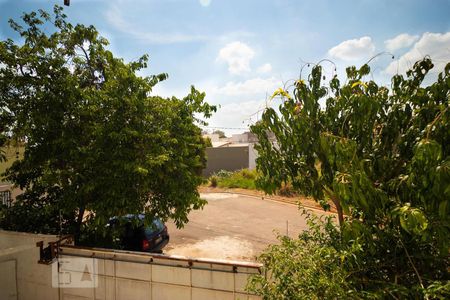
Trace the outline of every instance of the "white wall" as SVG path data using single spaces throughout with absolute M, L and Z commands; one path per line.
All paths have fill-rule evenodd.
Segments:
M 247 294 L 245 287 L 248 276 L 259 272 L 259 265 L 251 263 L 225 263 L 221 261 L 207 260 L 189 260 L 174 256 L 154 255 L 120 251 L 116 252 L 106 251 L 99 249 L 82 249 L 70 247 L 62 247 L 63 257 L 89 257 L 96 261 L 98 268 L 98 288 L 89 290 L 75 289 L 62 289 L 61 299 L 115 299 L 163 299 L 174 300 L 178 299 L 213 300 L 241 299 L 246 300 L 261 299 L 255 296 Z
M 18 188 L 13 186 L 12 184 L 4 182 L 0 182 L 0 191 L 10 191 L 11 193 L 11 197 L 12 203 L 16 198 L 16 197 L 22 193 L 22 192 L 23 191 Z M 1 200 L 0 203 L 1 205 Z
M 202 136 L 205 138 L 206 137 L 210 138 L 211 142 L 218 142 L 220 141 L 219 134 L 207 134 Z
M 0 299 L 51 299 L 64 299 L 77 300 L 87 299 L 98 300 L 143 299 L 152 300 L 166 299 L 170 300 L 183 299 L 194 300 L 233 299 L 252 300 L 261 298 L 246 293 L 245 288 L 248 276 L 259 272 L 260 265 L 252 263 L 236 262 L 226 262 L 218 260 L 191 260 L 176 256 L 154 255 L 136 252 L 116 251 L 101 249 L 86 249 L 70 246 L 61 247 L 60 260 L 77 257 L 82 257 L 90 259 L 97 265 L 97 274 L 98 286 L 94 288 L 52 288 L 52 265 L 39 264 L 39 249 L 35 243 L 42 240 L 46 243 L 57 240 L 56 236 L 27 234 L 0 230 Z M 57 269 L 58 264 L 53 266 Z
M 247 143 L 248 141 L 248 135 L 245 133 L 241 134 L 233 134 L 230 139 L 231 142 L 236 143 Z

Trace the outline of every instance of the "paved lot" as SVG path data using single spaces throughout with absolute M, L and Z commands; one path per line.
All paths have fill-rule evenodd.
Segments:
M 219 193 L 210 193 L 200 195 L 209 202 L 203 210 L 191 212 L 189 217 L 190 221 L 183 229 L 176 229 L 175 224 L 167 223 L 171 239 L 164 252 L 168 254 L 192 257 L 215 258 L 237 260 L 254 260 L 258 254 L 270 244 L 277 243 L 277 233 L 294 237 L 306 227 L 306 222 L 295 205 L 235 194 Z

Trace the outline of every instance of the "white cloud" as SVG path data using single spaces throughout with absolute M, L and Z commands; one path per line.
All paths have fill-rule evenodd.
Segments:
M 404 33 L 403 33 L 391 39 L 389 39 L 384 42 L 387 50 L 390 51 L 396 51 L 396 50 L 408 47 L 418 40 L 419 36 L 417 35 L 411 35 Z
M 199 0 L 199 3 L 204 7 L 206 7 L 210 5 L 211 1 L 212 0 Z
M 213 88 L 212 91 L 215 94 L 223 95 L 228 96 L 239 96 L 260 94 L 262 96 L 268 93 L 273 93 L 273 91 L 282 86 L 282 82 L 274 77 L 264 79 L 262 78 L 257 78 L 251 79 L 241 82 L 227 82 L 224 86 L 220 87 Z
M 266 63 L 266 64 L 260 66 L 257 70 L 258 73 L 268 73 L 268 72 L 272 71 L 272 67 L 270 63 Z
M 203 35 L 188 34 L 176 32 L 166 32 L 162 33 L 150 32 L 145 30 L 139 30 L 140 26 L 131 23 L 125 20 L 120 10 L 117 6 L 113 5 L 106 11 L 105 16 L 107 20 L 112 26 L 121 31 L 136 39 L 142 40 L 144 42 L 154 44 L 167 44 L 205 40 L 209 38 Z
M 254 50 L 244 43 L 237 41 L 228 44 L 220 50 L 218 56 L 216 60 L 226 62 L 228 65 L 228 69 L 231 74 L 240 74 L 251 71 L 250 64 L 251 59 L 253 58 L 255 54 Z
M 358 39 L 347 40 L 332 48 L 327 52 L 331 57 L 347 61 L 363 59 L 364 58 L 370 58 L 373 54 L 375 50 L 375 47 L 373 43 L 371 37 L 365 36 Z
M 435 66 L 433 70 L 440 72 L 444 70 L 445 66 L 450 60 L 450 32 L 442 33 L 430 33 L 428 32 L 423 34 L 410 50 L 395 61 L 390 63 L 385 72 L 391 75 L 404 72 L 412 67 L 416 61 L 423 59 L 426 55 L 430 56 Z

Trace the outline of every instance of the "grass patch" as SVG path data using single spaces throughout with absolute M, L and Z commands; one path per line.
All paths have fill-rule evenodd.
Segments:
M 256 189 L 255 180 L 257 176 L 256 170 L 243 169 L 235 172 L 220 171 L 209 178 L 209 182 L 211 187 L 232 188 Z
M 255 169 L 253 170 L 245 169 L 241 169 L 241 170 L 233 172 L 222 170 L 216 173 L 209 177 L 208 182 L 209 187 L 230 188 L 237 188 L 253 190 L 261 190 L 256 187 L 256 178 L 258 177 L 258 173 Z M 296 192 L 291 183 L 289 182 L 284 184 L 273 194 L 277 195 L 290 198 L 299 196 L 298 192 Z

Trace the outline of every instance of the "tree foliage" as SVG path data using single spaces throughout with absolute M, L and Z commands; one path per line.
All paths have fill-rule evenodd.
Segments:
M 6 178 L 26 191 L 19 199 L 23 205 L 46 204 L 75 220 L 75 233 L 79 233 L 84 213 L 90 211 L 90 221 L 97 225 L 106 223 L 110 217 L 127 213 L 145 212 L 149 219 L 156 215 L 164 220 L 171 217 L 179 227 L 188 221 L 188 214 L 191 209 L 199 209 L 206 203 L 198 197 L 197 186 L 202 182 L 201 171 L 205 164 L 205 144 L 197 123 L 204 122 L 195 116 L 209 117 L 216 108 L 204 102 L 205 95 L 192 87 L 189 95 L 182 99 L 153 96 L 152 89 L 157 83 L 167 78 L 167 73 L 142 78 L 137 72 L 147 67 L 148 56 L 144 55 L 139 60 L 127 63 L 107 50 L 108 41 L 102 37 L 93 26 L 73 25 L 67 21 L 61 7 L 55 6 L 53 15 L 41 10 L 23 15 L 22 25 L 10 19 L 10 25 L 20 36 L 23 43 L 19 44 L 10 39 L 0 42 L 0 65 L 1 137 L 23 141 L 25 147 L 24 158 L 14 163 L 6 173 Z
M 259 259 L 263 264 L 264 273 L 250 277 L 248 286 L 250 291 L 264 296 L 264 299 L 343 299 L 358 298 L 358 294 L 353 288 L 352 284 L 348 279 L 349 271 L 342 267 L 343 261 L 347 260 L 360 250 L 355 242 L 354 248 L 340 254 L 341 244 L 337 238 L 339 234 L 332 217 L 319 218 L 310 212 L 304 209 L 303 214 L 306 218 L 309 229 L 301 233 L 297 240 L 284 236 L 279 236 L 280 244 L 272 245 L 262 253 Z
M 225 132 L 221 130 L 215 130 L 211 133 L 214 134 L 220 135 L 219 136 L 219 138 L 226 138 Z
M 437 290 L 435 280 L 449 289 L 448 254 L 450 238 L 450 115 L 449 107 L 450 63 L 432 84 L 424 87 L 423 80 L 433 66 L 430 59 L 426 58 L 414 65 L 413 69 L 407 72 L 407 76 L 394 75 L 390 89 L 378 85 L 372 80 L 364 81 L 370 70 L 367 64 L 358 69 L 351 67 L 347 68 L 347 80 L 342 86 L 337 77 L 332 78 L 328 87 L 324 85 L 321 65 L 314 67 L 307 81 L 297 80 L 291 91 L 283 90 L 275 92 L 274 96 L 282 100 L 278 110 L 269 108 L 263 113 L 262 120 L 250 128 L 259 138 L 257 168 L 261 175 L 256 183 L 267 192 L 272 193 L 284 183 L 290 182 L 296 190 L 317 200 L 327 210 L 329 200 L 337 207 L 340 225 L 340 240 L 349 246 L 357 240 L 362 250 L 357 256 L 350 278 L 356 289 L 372 291 L 382 297 L 414 297 L 427 295 L 428 288 Z M 322 107 L 320 101 L 326 101 Z

